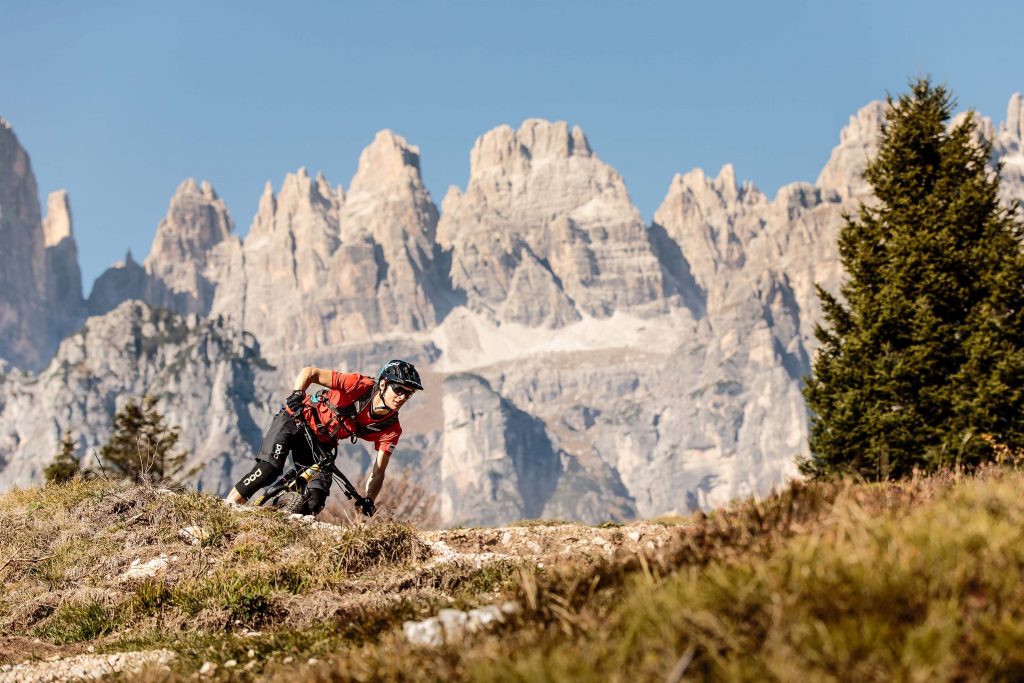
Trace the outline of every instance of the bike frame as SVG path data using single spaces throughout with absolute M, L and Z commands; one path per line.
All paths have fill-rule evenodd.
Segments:
M 350 481 L 336 466 L 334 462 L 337 456 L 336 450 L 327 454 L 322 446 L 312 433 L 311 429 L 304 421 L 296 420 L 297 424 L 301 427 L 309 445 L 314 459 L 314 463 L 320 467 L 321 471 L 325 471 L 333 477 L 342 487 L 347 498 L 357 500 L 361 498 L 356 488 Z
M 300 470 L 298 465 L 282 475 L 279 479 L 266 489 L 264 493 L 252 501 L 252 505 L 259 506 L 266 500 L 295 485 L 303 473 L 307 472 L 312 466 L 317 466 L 320 471 L 328 473 L 341 487 L 346 498 L 357 501 L 362 498 L 353 484 L 336 466 L 334 462 L 337 456 L 336 448 L 332 451 L 328 452 L 314 435 L 306 422 L 300 419 L 295 419 L 296 424 L 302 429 L 310 448 L 314 461 L 314 465 L 304 467 Z

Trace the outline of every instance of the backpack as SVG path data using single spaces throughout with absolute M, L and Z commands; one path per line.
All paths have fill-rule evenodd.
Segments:
M 314 427 L 317 435 L 335 441 L 349 437 L 354 444 L 358 438 L 385 431 L 398 421 L 398 413 L 394 412 L 383 420 L 364 425 L 357 423 L 356 416 L 372 401 L 378 390 L 376 383 L 347 406 L 337 406 L 328 399 L 329 389 L 322 389 L 310 397 Z M 323 404 L 334 416 L 326 423 L 322 423 L 316 404 Z

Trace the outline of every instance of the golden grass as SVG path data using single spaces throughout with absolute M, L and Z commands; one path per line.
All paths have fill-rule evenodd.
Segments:
M 204 662 L 249 661 L 249 649 L 259 664 L 247 669 L 219 667 L 214 679 L 291 681 L 444 680 L 502 681 L 665 680 L 681 675 L 687 680 L 1013 680 L 1024 675 L 1024 476 L 1014 470 L 994 468 L 969 477 L 948 473 L 889 484 L 796 483 L 762 501 L 744 501 L 711 514 L 671 520 L 671 542 L 649 555 L 615 556 L 598 565 L 578 557 L 543 567 L 501 562 L 474 568 L 468 565 L 424 566 L 425 546 L 410 526 L 388 523 L 324 533 L 264 512 L 236 513 L 196 493 L 174 496 L 117 484 L 75 481 L 64 487 L 15 491 L 0 498 L 0 562 L 17 557 L 3 569 L 0 614 L 4 631 L 74 648 L 90 643 L 106 651 L 170 645 L 181 654 L 172 674 L 150 672 L 142 680 L 186 680 Z M 519 602 L 520 616 L 496 630 L 433 651 L 405 642 L 401 622 L 433 615 L 442 606 L 467 607 L 511 598 Z M 115 578 L 146 547 L 186 558 L 172 574 L 124 586 Z M 176 539 L 176 526 L 198 523 L 220 530 L 200 548 Z

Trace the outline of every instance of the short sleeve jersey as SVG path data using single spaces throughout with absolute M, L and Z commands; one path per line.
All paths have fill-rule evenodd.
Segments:
M 375 379 L 355 373 L 340 373 L 332 371 L 330 384 L 326 393 L 326 399 L 339 408 L 348 407 L 373 388 Z M 316 410 L 321 425 L 338 425 L 336 417 L 324 402 L 312 403 L 311 397 L 307 396 L 303 416 L 322 442 L 333 444 L 335 440 L 317 430 L 317 423 L 312 412 Z M 382 431 L 366 433 L 358 438 L 373 442 L 376 450 L 392 453 L 399 440 L 402 430 L 398 420 Z M 366 405 L 355 417 L 356 424 L 363 426 L 389 419 L 394 414 L 390 412 L 377 420 L 371 416 L 371 401 L 367 401 Z M 357 429 L 347 417 L 336 438 L 343 438 Z

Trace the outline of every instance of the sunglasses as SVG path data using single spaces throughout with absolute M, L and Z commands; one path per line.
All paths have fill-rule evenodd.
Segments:
M 404 387 L 399 385 L 391 384 L 390 386 L 392 390 L 395 394 L 399 396 L 408 397 L 415 393 L 415 390 Z

